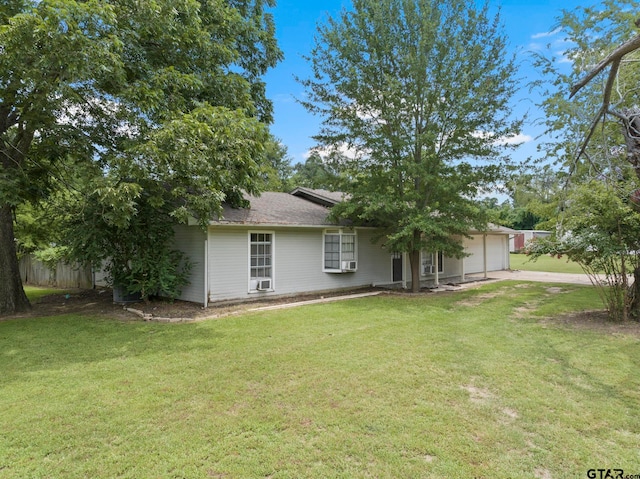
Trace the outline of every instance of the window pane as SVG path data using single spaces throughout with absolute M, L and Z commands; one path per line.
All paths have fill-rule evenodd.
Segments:
M 342 236 L 342 261 L 350 261 L 355 260 L 355 235 L 348 234 Z
M 331 233 L 325 233 L 324 238 L 324 269 L 333 269 L 340 270 L 342 261 L 352 261 L 356 260 L 356 235 L 352 233 L 335 234 Z
M 327 234 L 324 238 L 325 245 L 324 262 L 324 269 L 340 269 L 340 235 L 331 234 Z
M 251 279 L 256 279 L 271 278 L 271 265 L 272 260 L 271 253 L 272 249 L 271 247 L 272 235 L 267 233 L 250 233 L 250 275 Z

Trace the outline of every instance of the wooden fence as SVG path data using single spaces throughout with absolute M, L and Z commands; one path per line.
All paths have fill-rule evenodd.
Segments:
M 42 262 L 36 259 L 31 255 L 26 255 L 20 259 L 19 265 L 21 278 L 24 284 L 40 286 L 52 286 L 62 288 L 94 288 L 94 275 L 90 266 L 83 266 L 76 264 L 68 264 L 63 262 L 59 262 L 53 271 Z

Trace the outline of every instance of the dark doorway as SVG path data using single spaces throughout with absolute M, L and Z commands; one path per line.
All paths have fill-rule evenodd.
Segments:
M 402 253 L 394 253 L 392 259 L 392 281 L 396 282 L 397 281 L 402 281 L 403 277 L 403 268 Z

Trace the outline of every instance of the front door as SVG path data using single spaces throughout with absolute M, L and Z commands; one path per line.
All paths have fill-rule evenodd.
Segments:
M 402 253 L 394 253 L 392 257 L 392 281 L 398 282 L 403 280 L 403 268 Z

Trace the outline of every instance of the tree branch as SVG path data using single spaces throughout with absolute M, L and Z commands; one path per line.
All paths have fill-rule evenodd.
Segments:
M 578 152 L 576 156 L 576 163 L 580 158 L 584 154 L 590 140 L 601 118 L 605 115 L 606 111 L 603 105 L 599 110 L 597 114 L 594 118 L 592 122 L 587 135 L 583 141 Z
M 585 86 L 599 73 L 609 64 L 617 61 L 618 66 L 623 56 L 640 48 L 640 34 L 630 40 L 624 43 L 608 55 L 601 61 L 581 80 L 571 87 L 569 99 L 571 98 L 581 89 Z M 617 65 L 616 67 L 616 73 L 617 71 Z

